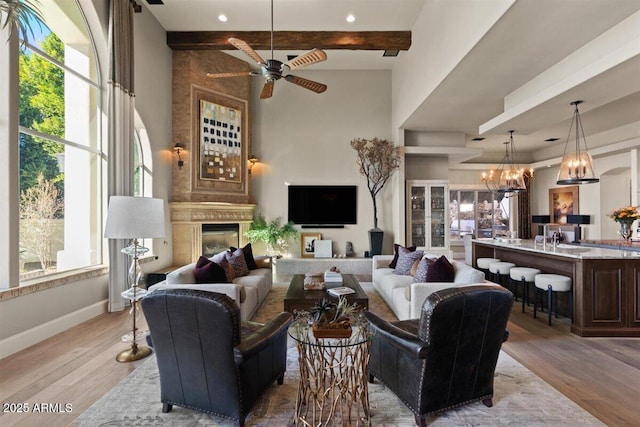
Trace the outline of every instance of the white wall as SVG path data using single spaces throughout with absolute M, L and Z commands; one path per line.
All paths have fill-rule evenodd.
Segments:
M 166 32 L 146 8 L 146 3 L 140 2 L 143 6 L 143 12 L 134 15 L 135 67 L 135 100 L 136 110 L 143 123 L 151 144 L 153 176 L 153 197 L 167 201 L 171 199 L 173 157 L 173 146 L 175 142 L 171 140 L 172 130 L 172 50 L 166 45 Z M 165 204 L 165 239 L 154 239 L 153 253 L 158 259 L 142 264 L 143 272 L 154 271 L 172 265 L 172 230 L 169 213 L 168 204 Z
M 323 237 L 334 241 L 334 253 L 344 254 L 346 241 L 351 241 L 357 255 L 361 256 L 369 247 L 367 230 L 373 227 L 372 202 L 366 186 L 366 180 L 359 173 L 355 163 L 355 152 L 349 144 L 353 138 L 391 138 L 391 76 L 389 71 L 296 71 L 296 75 L 328 84 L 328 90 L 322 94 L 317 94 L 283 81 L 277 81 L 272 99 L 258 100 L 263 81 L 256 78 L 252 83 L 252 152 L 261 159 L 252 172 L 252 196 L 260 211 L 269 220 L 279 217 L 287 221 L 287 184 L 319 184 L 358 185 L 358 225 L 348 225 L 343 229 L 311 229 L 306 231 L 322 233 Z M 391 189 L 389 184 L 378 196 L 378 226 L 386 231 L 384 249 L 389 254 L 393 244 Z M 299 242 L 291 247 L 294 256 L 299 256 Z

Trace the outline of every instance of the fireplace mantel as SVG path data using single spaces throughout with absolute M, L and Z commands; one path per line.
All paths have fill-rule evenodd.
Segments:
M 248 241 L 243 235 L 249 228 L 252 222 L 256 205 L 252 204 L 239 204 L 216 202 L 170 202 L 169 206 L 173 232 L 173 265 L 183 265 L 197 261 L 202 251 L 202 224 L 239 224 L 239 234 L 240 246 L 244 246 Z

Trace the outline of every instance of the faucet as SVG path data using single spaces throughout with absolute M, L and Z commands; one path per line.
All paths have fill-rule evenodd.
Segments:
M 550 226 L 558 226 L 559 233 L 561 233 L 561 231 L 560 224 L 554 223 L 548 223 L 543 225 L 543 250 L 546 250 L 547 232 L 547 227 Z M 559 234 L 554 233 L 554 236 L 552 240 L 553 240 L 554 248 L 555 249 Z

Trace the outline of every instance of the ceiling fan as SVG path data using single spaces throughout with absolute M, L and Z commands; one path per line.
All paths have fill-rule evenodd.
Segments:
M 326 60 L 327 56 L 325 52 L 319 49 L 313 49 L 294 58 L 285 63 L 275 59 L 273 54 L 274 50 L 273 39 L 274 35 L 273 24 L 273 0 L 271 0 L 271 59 L 265 61 L 249 44 L 242 40 L 237 38 L 229 38 L 228 42 L 254 60 L 260 67 L 260 71 L 235 72 L 219 73 L 207 73 L 206 77 L 213 78 L 217 78 L 262 75 L 266 80 L 260 95 L 260 99 L 266 99 L 271 97 L 273 93 L 274 83 L 282 78 L 287 81 L 317 93 L 321 93 L 327 90 L 327 86 L 321 83 L 306 79 L 290 74 L 282 75 L 286 70 L 296 69 Z

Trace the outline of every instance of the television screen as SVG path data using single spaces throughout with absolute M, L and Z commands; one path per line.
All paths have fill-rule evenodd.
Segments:
M 311 186 L 289 185 L 288 190 L 288 219 L 296 224 L 303 225 L 340 225 L 357 223 L 357 186 L 323 186 L 319 185 Z

